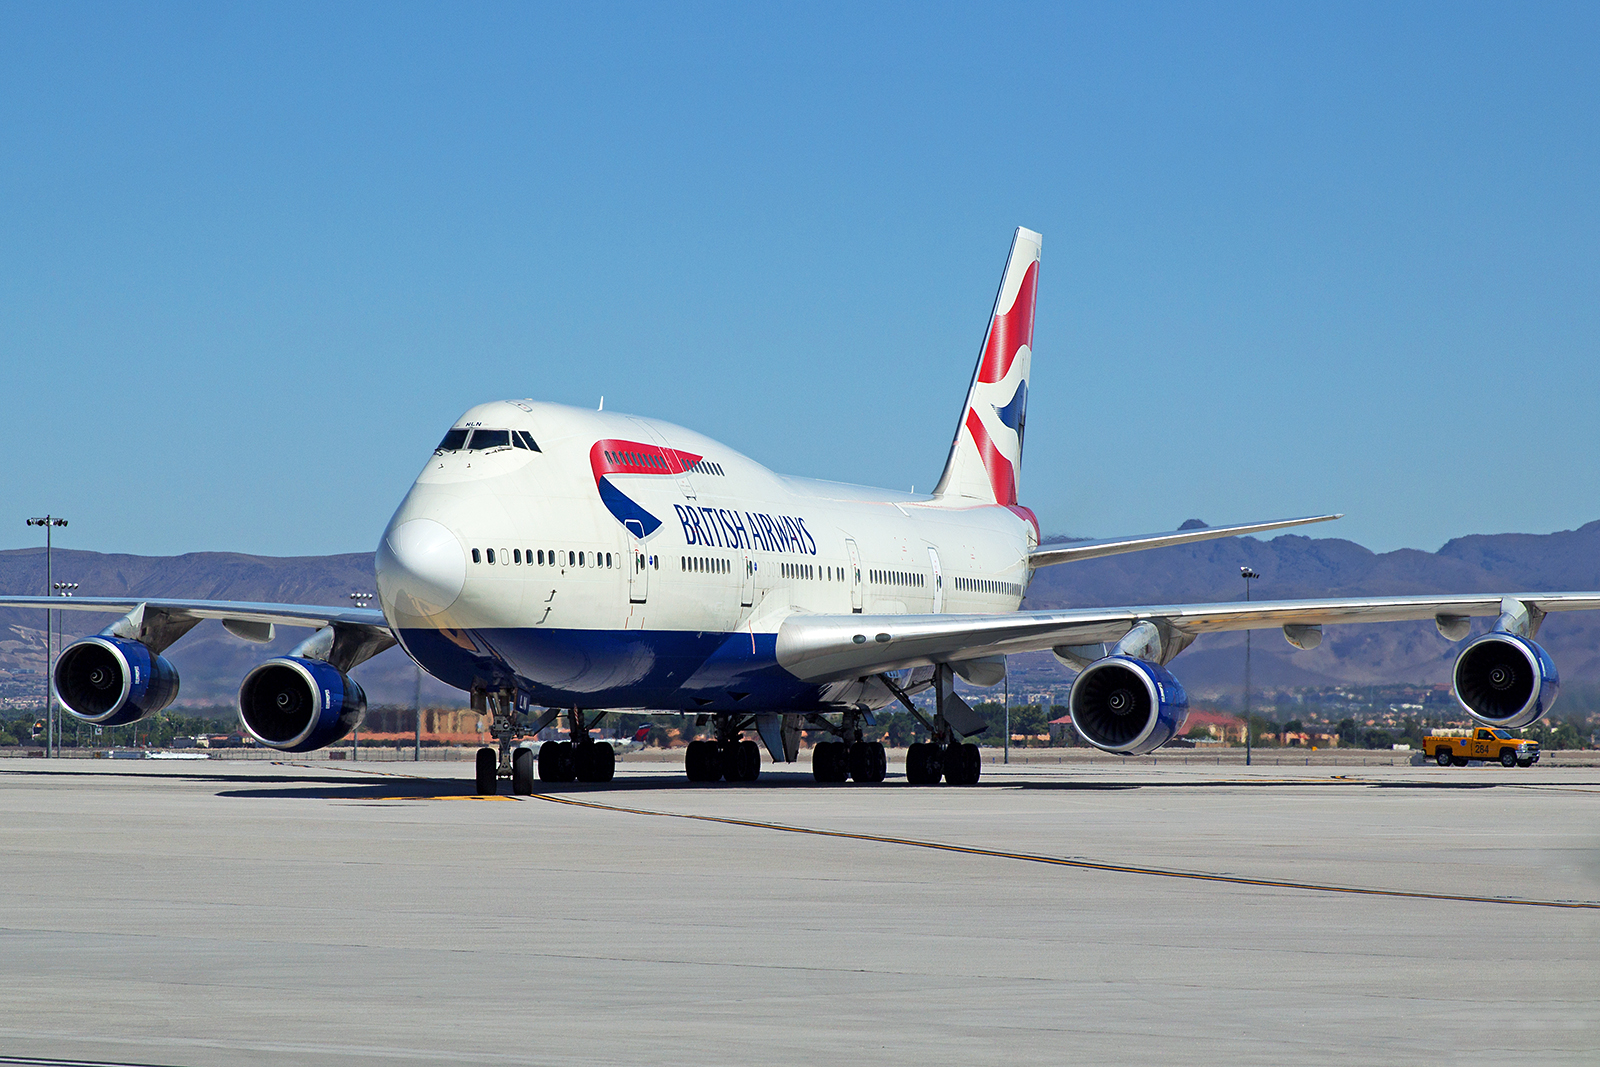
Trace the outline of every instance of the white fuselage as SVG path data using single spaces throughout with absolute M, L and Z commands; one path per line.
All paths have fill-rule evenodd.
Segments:
M 492 447 L 441 448 L 429 461 L 391 521 L 377 563 L 383 610 L 412 655 L 429 671 L 460 687 L 512 685 L 540 703 L 593 707 L 709 707 L 742 676 L 776 670 L 771 641 L 784 619 L 796 613 L 873 614 L 1010 611 L 1018 608 L 1030 574 L 1027 554 L 1038 542 L 1038 529 L 1027 509 L 944 499 L 778 475 L 728 447 L 679 426 L 630 416 L 526 401 L 481 404 L 465 414 L 455 427 L 485 434 Z M 804 692 L 797 684 L 784 703 L 828 705 L 826 694 Z M 771 700 L 788 686 L 756 686 Z

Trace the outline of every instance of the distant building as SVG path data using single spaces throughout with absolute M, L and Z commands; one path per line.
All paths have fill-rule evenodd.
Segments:
M 1210 734 L 1215 740 L 1244 742 L 1244 720 L 1240 717 L 1209 710 L 1192 709 L 1189 713 L 1184 729 L 1185 735 L 1197 731 Z

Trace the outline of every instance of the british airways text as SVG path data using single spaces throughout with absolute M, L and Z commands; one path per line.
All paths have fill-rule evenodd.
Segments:
M 682 526 L 687 544 L 723 548 L 738 548 L 817 555 L 817 544 L 800 517 L 772 515 L 674 504 L 674 508 Z

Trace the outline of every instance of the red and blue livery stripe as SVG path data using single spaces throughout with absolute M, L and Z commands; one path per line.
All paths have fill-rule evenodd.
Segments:
M 638 527 L 636 533 L 646 538 L 661 526 L 661 521 L 618 488 L 610 479 L 620 475 L 677 476 L 685 473 L 702 459 L 699 455 L 646 443 L 619 439 L 601 439 L 590 448 L 590 461 L 599 496 L 610 513 L 626 528 Z

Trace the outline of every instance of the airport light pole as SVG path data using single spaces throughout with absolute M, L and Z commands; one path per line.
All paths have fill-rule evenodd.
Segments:
M 1244 680 L 1244 728 L 1246 747 L 1246 765 L 1251 765 L 1251 693 L 1252 684 L 1251 673 L 1251 630 L 1246 629 L 1246 650 Z M 1260 574 L 1247 566 L 1241 566 L 1240 575 L 1245 583 L 1245 596 L 1247 604 L 1251 599 L 1250 580 L 1261 578 Z
M 52 582 L 52 588 L 58 596 L 69 597 L 79 588 L 79 583 L 73 582 Z M 64 620 L 62 614 L 57 610 L 56 615 L 56 648 L 61 649 L 64 639 L 62 631 Z M 57 725 L 55 731 L 55 751 L 54 755 L 59 756 L 64 728 L 57 713 Z
M 369 592 L 353 591 L 348 594 L 354 606 L 361 608 L 367 607 L 368 601 L 372 598 L 373 594 Z M 351 755 L 352 761 L 359 761 L 359 725 L 352 733 L 352 751 Z
M 46 739 L 46 757 L 50 755 L 53 746 L 54 726 L 54 687 L 53 676 L 54 656 L 51 638 L 51 613 L 47 611 L 46 626 L 46 670 L 45 713 L 47 734 Z M 46 555 L 47 573 L 46 592 L 48 597 L 53 583 L 52 556 L 52 534 L 54 528 L 68 526 L 68 520 L 51 515 L 26 519 L 27 526 L 42 526 L 46 533 Z

